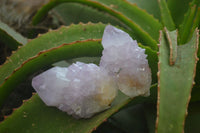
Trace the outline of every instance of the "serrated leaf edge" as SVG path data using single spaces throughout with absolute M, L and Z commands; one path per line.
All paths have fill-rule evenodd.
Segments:
M 193 81 L 190 91 L 190 96 L 188 98 L 187 107 L 185 113 L 186 111 L 185 118 L 186 119 L 188 113 L 187 111 L 191 97 L 192 88 L 195 84 L 194 80 L 196 72 L 196 67 L 197 63 L 199 60 L 198 56 L 197 56 L 199 41 L 199 31 L 197 27 L 196 30 L 195 29 L 197 39 L 196 40 L 196 46 L 197 48 L 195 52 L 195 61 L 193 76 Z M 155 133 L 158 133 L 158 125 L 159 119 L 158 121 L 159 117 L 159 112 L 158 108 L 159 110 L 160 98 L 160 61 L 159 59 L 158 66 L 158 70 L 157 74 L 158 78 L 158 87 L 157 102 L 157 116 L 155 124 Z M 158 44 L 159 50 L 159 52 L 157 53 L 159 56 L 160 52 L 160 48 L 162 36 L 163 32 L 161 31 L 160 32 L 159 41 L 160 43 Z M 183 121 L 183 126 L 184 128 L 185 122 L 185 121 Z M 184 129 L 183 129 L 183 133 L 184 133 Z

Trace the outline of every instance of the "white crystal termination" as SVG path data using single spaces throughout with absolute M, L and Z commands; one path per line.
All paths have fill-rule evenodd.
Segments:
M 71 115 L 77 118 L 88 118 L 96 113 L 104 110 L 110 107 L 111 103 L 116 96 L 117 93 L 116 86 L 111 76 L 109 76 L 106 70 L 102 69 L 94 64 L 86 64 L 79 62 L 75 63 L 77 64 L 73 64 L 67 68 L 55 67 L 46 71 L 39 75 L 33 78 L 32 85 L 46 105 L 51 106 L 55 106 L 61 110 L 66 112 Z
M 143 95 L 145 96 L 149 95 L 149 91 L 151 83 L 151 71 L 148 64 L 148 60 L 146 59 L 147 55 L 145 53 L 145 49 L 140 48 L 137 43 L 137 41 L 132 39 L 127 33 L 110 25 L 109 25 L 105 28 L 102 40 L 102 44 L 104 48 L 100 63 L 100 67 L 108 70 L 110 75 L 114 77 L 117 82 L 119 88 L 122 92 L 130 97 L 134 97 L 139 95 Z

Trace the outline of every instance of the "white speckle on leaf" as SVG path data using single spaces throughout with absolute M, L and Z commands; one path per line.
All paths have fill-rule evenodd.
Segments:
M 149 90 L 151 83 L 151 71 L 148 64 L 148 60 L 146 59 L 147 55 L 145 53 L 145 49 L 140 48 L 137 43 L 137 41 L 132 39 L 127 33 L 110 25 L 109 25 L 105 28 L 103 36 L 102 43 L 102 44 L 104 48 L 100 63 L 100 67 L 105 69 L 109 71 L 109 74 L 113 76 L 115 79 L 117 83 L 120 90 L 127 95 L 131 97 L 134 97 L 140 95 L 147 95 L 149 94 Z

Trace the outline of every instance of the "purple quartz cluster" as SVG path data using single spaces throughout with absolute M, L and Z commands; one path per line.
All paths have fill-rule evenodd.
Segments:
M 32 85 L 35 89 L 43 101 L 49 106 L 55 106 L 61 110 L 66 112 L 70 115 L 72 115 L 77 118 L 88 118 L 96 113 L 104 110 L 110 107 L 110 104 L 116 96 L 117 92 L 116 86 L 113 80 L 104 69 L 100 69 L 97 65 L 93 64 L 85 64 L 80 62 L 76 62 L 78 63 L 73 64 L 67 68 L 57 67 L 52 68 L 33 78 Z
M 102 56 L 100 62 L 100 66 L 91 63 L 87 64 L 79 62 L 73 64 L 67 68 L 57 67 L 52 68 L 33 78 L 32 85 L 46 105 L 50 106 L 54 106 L 65 112 L 77 118 L 88 118 L 99 112 L 109 108 L 112 102 L 115 98 L 117 94 L 117 89 L 118 89 L 128 96 L 132 98 L 141 95 L 145 96 L 149 95 L 149 90 L 151 83 L 151 71 L 149 67 L 148 62 L 146 58 L 145 50 L 139 47 L 136 41 L 131 38 L 127 33 L 110 25 L 108 25 L 105 29 L 103 36 L 102 43 L 104 48 Z
M 110 25 L 109 25 L 105 28 L 103 36 L 102 43 L 102 44 L 104 48 L 103 52 L 103 56 L 101 57 L 100 66 L 101 67 L 107 70 L 108 70 L 109 74 L 113 76 L 115 79 L 117 83 L 120 90 L 127 95 L 131 97 L 134 97 L 140 95 L 147 95 L 149 94 L 149 90 L 151 83 L 151 71 L 148 64 L 148 60 L 146 59 L 147 55 L 145 53 L 145 49 L 140 48 L 137 43 L 137 41 L 132 39 L 127 33 Z

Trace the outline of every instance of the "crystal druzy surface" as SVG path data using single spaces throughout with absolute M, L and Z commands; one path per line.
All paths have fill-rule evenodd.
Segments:
M 55 106 L 61 110 L 66 112 L 70 115 L 72 115 L 77 118 L 88 118 L 96 113 L 104 110 L 110 107 L 111 103 L 116 96 L 117 92 L 115 84 L 111 76 L 109 76 L 106 70 L 102 69 L 94 64 L 86 64 L 79 62 L 75 63 L 77 64 L 73 64 L 67 68 L 57 67 L 52 68 L 33 78 L 32 85 L 46 105 L 51 106 Z
M 100 67 L 105 69 L 109 71 L 109 74 L 113 76 L 115 79 L 117 83 L 120 90 L 127 95 L 131 97 L 134 97 L 140 95 L 148 95 L 151 83 L 151 71 L 148 64 L 148 60 L 146 59 L 147 55 L 145 53 L 145 49 L 140 48 L 137 43 L 137 41 L 132 39 L 127 33 L 110 25 L 109 25 L 105 28 L 102 40 L 102 44 L 104 48 L 101 59 L 100 63 Z

